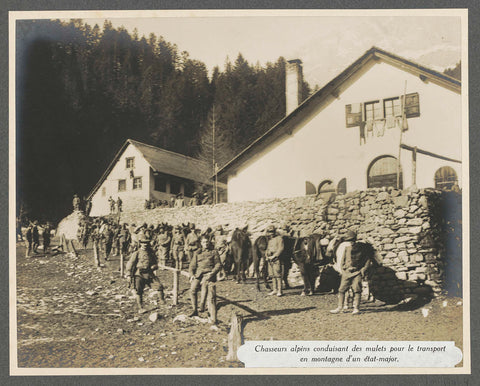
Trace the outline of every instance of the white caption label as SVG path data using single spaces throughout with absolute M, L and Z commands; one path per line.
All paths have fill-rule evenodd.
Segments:
M 462 351 L 451 341 L 319 341 L 248 341 L 238 349 L 237 356 L 248 367 L 378 367 L 453 367 L 462 360 Z

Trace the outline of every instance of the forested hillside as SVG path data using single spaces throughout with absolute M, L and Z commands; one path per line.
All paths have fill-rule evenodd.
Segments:
M 215 157 L 220 167 L 285 115 L 285 60 L 281 57 L 275 62 L 263 66 L 249 64 L 240 53 L 233 63 L 226 58 L 224 69 L 214 68 L 210 76 L 204 63 L 194 59 L 174 44 L 152 34 L 147 37 L 139 37 L 135 30 L 131 35 L 126 29 L 115 29 L 109 21 L 102 28 L 85 24 L 81 19 L 66 23 L 59 21 L 33 20 L 29 21 L 17 21 L 16 58 L 17 176 L 17 211 L 22 206 L 29 218 L 57 220 L 71 211 L 71 202 L 74 192 L 85 197 L 104 171 L 124 141 L 131 138 L 173 151 L 211 161 L 212 157 L 212 128 L 216 132 Z M 309 95 L 309 86 L 304 84 L 304 98 Z

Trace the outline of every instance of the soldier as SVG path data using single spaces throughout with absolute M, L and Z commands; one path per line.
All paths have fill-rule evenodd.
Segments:
M 46 255 L 50 246 L 51 235 L 50 234 L 51 230 L 50 225 L 48 222 L 44 225 L 42 234 L 43 246 L 44 254 Z
M 217 226 L 213 235 L 213 239 L 215 247 L 220 257 L 220 260 L 222 265 L 221 269 L 217 275 L 217 280 L 220 281 L 224 280 L 226 277 L 225 264 L 227 256 L 228 250 L 228 246 L 227 235 L 224 235 L 223 228 L 221 225 Z
M 208 205 L 212 204 L 212 202 L 210 198 L 208 193 L 205 192 L 203 196 L 202 203 L 202 205 Z
M 193 310 L 189 316 L 192 317 L 198 315 L 198 312 L 204 312 L 207 292 L 209 296 L 209 304 L 213 304 L 210 317 L 215 324 L 216 322 L 216 307 L 213 296 L 214 290 L 212 285 L 216 280 L 216 274 L 221 270 L 221 262 L 217 251 L 213 247 L 206 236 L 202 236 L 200 240 L 201 245 L 201 249 L 197 250 L 190 264 L 189 270 L 191 285 L 191 301 Z M 200 309 L 197 308 L 197 293 L 201 286 L 201 290 Z
M 127 279 L 133 281 L 136 294 L 136 303 L 140 314 L 147 312 L 143 307 L 143 294 L 145 286 L 148 286 L 152 289 L 158 291 L 159 295 L 159 302 L 165 305 L 164 290 L 159 278 L 153 272 L 158 268 L 157 263 L 157 259 L 149 244 L 149 240 L 144 237 L 139 238 L 140 248 L 131 255 L 126 267 L 127 275 Z
M 123 202 L 119 196 L 117 199 L 117 204 L 116 202 L 117 208 L 118 213 L 122 212 L 122 208 Z
M 32 233 L 33 247 L 33 251 L 34 253 L 38 253 L 37 249 L 39 246 L 40 245 L 39 238 L 38 221 L 36 219 L 33 224 Z
M 17 242 L 18 240 L 18 236 L 20 236 L 20 240 L 18 241 L 23 241 L 22 226 L 22 222 L 20 217 L 17 217 L 16 220 L 16 230 Z
M 103 234 L 105 246 L 105 261 L 108 261 L 110 253 L 112 250 L 114 238 L 114 232 L 113 225 L 107 224 L 105 228 L 104 229 Z
M 75 211 L 79 211 L 80 209 L 80 199 L 77 194 L 74 194 L 73 200 L 72 202 L 73 206 L 73 210 Z
M 172 238 L 167 229 L 163 226 L 160 227 L 160 232 L 157 237 L 157 251 L 160 265 L 166 265 L 166 262 L 170 253 L 170 246 Z
M 195 206 L 199 205 L 199 201 L 198 194 L 199 193 L 195 192 L 192 194 L 192 198 L 190 200 L 189 206 Z
M 181 208 L 185 206 L 185 201 L 182 193 L 178 193 L 175 200 L 175 208 Z
M 272 278 L 272 285 L 273 289 L 268 295 L 273 295 L 282 296 L 282 286 L 283 268 L 280 260 L 280 256 L 284 249 L 284 244 L 282 236 L 276 234 L 275 226 L 271 225 L 266 228 L 266 235 L 268 239 L 268 243 L 266 253 L 266 259 L 268 263 L 270 274 Z
M 182 270 L 182 262 L 184 258 L 185 241 L 181 226 L 175 226 L 174 233 L 172 237 L 170 250 L 173 258 L 175 262 L 175 268 Z
M 112 215 L 115 211 L 115 200 L 110 196 L 108 200 L 110 208 L 110 212 Z
M 353 310 L 352 314 L 358 314 L 361 297 L 362 285 L 362 281 L 370 264 L 368 257 L 363 255 L 359 249 L 355 248 L 355 244 L 357 236 L 353 230 L 349 230 L 344 237 L 344 242 L 339 245 L 337 252 L 341 253 L 338 263 L 341 268 L 341 281 L 338 296 L 338 305 L 336 309 L 329 311 L 333 314 L 340 313 L 344 308 L 345 294 L 351 286 L 354 293 L 353 306 Z
M 32 231 L 33 229 L 33 224 L 30 222 L 26 231 L 25 239 L 26 241 L 26 257 L 29 257 L 32 251 L 33 239 Z
M 85 212 L 86 216 L 89 216 L 91 211 L 92 205 L 92 203 L 90 199 L 87 199 L 85 203 Z
M 188 261 L 189 263 L 192 259 L 195 252 L 198 248 L 199 246 L 199 238 L 195 228 L 195 224 L 191 223 L 189 227 L 190 227 L 190 233 L 186 236 L 185 243 L 185 252 L 187 256 Z

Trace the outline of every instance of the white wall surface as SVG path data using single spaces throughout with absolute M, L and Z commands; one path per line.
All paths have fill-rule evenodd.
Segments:
M 110 213 L 110 208 L 108 200 L 110 196 L 116 201 L 119 196 L 123 202 L 123 209 L 127 210 L 132 207 L 142 205 L 146 199 L 149 199 L 150 173 L 150 166 L 141 153 L 131 144 L 129 144 L 107 177 L 92 198 L 92 206 L 91 215 L 96 216 L 105 215 Z M 142 177 L 142 189 L 133 190 L 133 180 L 130 176 L 130 169 L 126 169 L 126 158 L 134 157 L 134 166 L 133 171 L 135 177 Z M 118 192 L 118 181 L 122 179 L 126 179 L 126 190 L 122 192 Z M 102 197 L 102 190 L 104 186 L 106 189 L 106 194 Z
M 376 100 L 381 100 L 404 94 L 406 81 L 406 93 L 418 92 L 420 101 L 420 117 L 408 118 L 409 130 L 403 133 L 402 143 L 461 161 L 462 147 L 461 95 L 431 82 L 424 82 L 414 75 L 380 61 L 364 67 L 363 73 L 356 76 L 348 87 L 336 98 L 332 96 L 331 100 L 296 128 L 291 136 L 286 136 L 252 158 L 234 175 L 228 177 L 228 197 L 230 202 L 265 198 L 301 196 L 305 194 L 305 181 L 311 181 L 317 188 L 324 179 L 330 179 L 336 185 L 341 178 L 347 177 L 347 191 L 362 190 L 367 188 L 367 170 L 370 163 L 377 157 L 383 155 L 391 155 L 398 158 L 399 150 L 399 128 L 385 129 L 384 137 L 367 137 L 367 143 L 360 145 L 359 127 L 347 128 L 345 122 L 345 105 Z M 451 166 L 456 170 L 461 187 L 461 164 L 446 161 L 417 154 L 417 187 L 434 187 L 434 172 L 442 166 Z M 401 157 L 404 187 L 412 185 L 412 157 L 410 151 L 403 150 Z

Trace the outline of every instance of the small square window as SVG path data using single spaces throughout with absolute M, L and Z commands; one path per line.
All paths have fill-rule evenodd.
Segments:
M 142 189 L 142 177 L 135 177 L 133 180 L 133 189 L 136 190 Z
M 118 181 L 118 191 L 121 192 L 126 190 L 126 180 L 124 179 Z
M 401 116 L 401 103 L 400 98 L 396 97 L 395 98 L 391 98 L 387 99 L 384 100 L 384 106 L 385 118 L 392 116 L 396 117 L 397 116 Z
M 378 119 L 383 118 L 381 112 L 381 106 L 379 102 L 380 101 L 371 101 L 373 102 L 369 102 L 365 103 L 364 107 L 365 115 L 365 121 Z
M 127 157 L 126 160 L 126 168 L 129 169 L 134 168 L 134 157 Z

